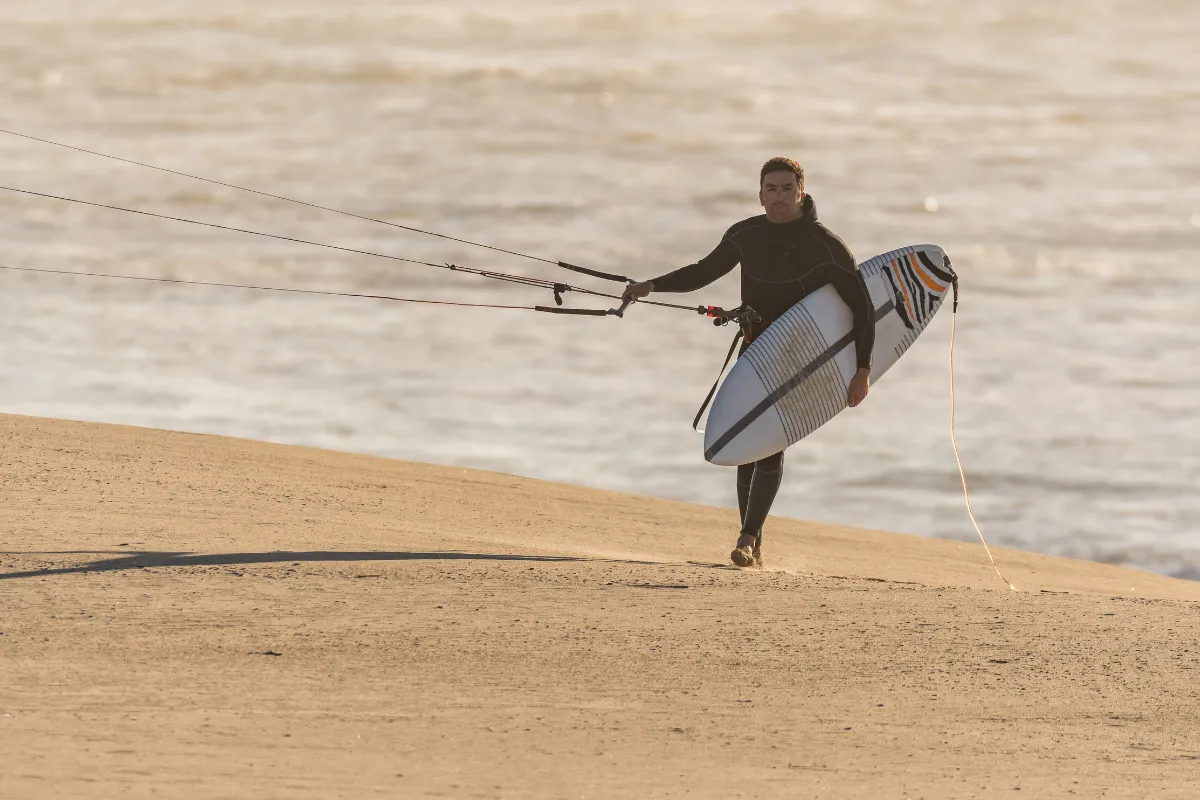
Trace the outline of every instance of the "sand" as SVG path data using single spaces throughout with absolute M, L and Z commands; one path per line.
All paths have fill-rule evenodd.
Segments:
M 1200 781 L 1200 585 L 1133 570 L 996 549 L 1001 566 L 1022 592 L 1010 592 L 996 576 L 979 545 L 779 519 L 771 520 L 765 540 L 768 571 L 739 571 L 726 564 L 736 522 L 734 512 L 488 473 L 209 436 L 0 415 L 0 798 L 714 797 L 922 798 L 1021 797 L 1194 798 Z

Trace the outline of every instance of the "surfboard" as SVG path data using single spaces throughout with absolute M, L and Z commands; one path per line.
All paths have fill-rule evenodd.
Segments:
M 853 314 L 830 284 L 805 297 L 764 330 L 736 361 L 713 399 L 704 438 L 704 456 L 712 464 L 731 466 L 752 462 L 779 452 L 807 436 L 846 408 L 849 383 L 856 371 L 857 355 L 852 333 Z M 956 279 L 950 260 L 939 246 L 928 244 L 899 248 L 859 264 L 875 310 L 876 333 L 871 374 L 872 386 L 907 351 L 936 313 Z

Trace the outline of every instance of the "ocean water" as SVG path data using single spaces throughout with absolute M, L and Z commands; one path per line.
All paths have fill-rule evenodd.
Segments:
M 1200 578 L 1200 325 L 1200 276 L 1200 6 L 1190 0 L 966 0 L 857 0 L 731 5 L 714 0 L 412 3 L 385 1 L 0 0 L 0 67 L 5 77 L 0 127 L 489 244 L 645 278 L 704 256 L 731 223 L 756 213 L 757 168 L 771 155 L 790 155 L 803 163 L 822 218 L 860 257 L 927 240 L 947 248 L 963 281 L 956 350 L 958 436 L 976 511 L 992 543 Z M 218 433 L 482 468 L 715 505 L 734 505 L 733 471 L 706 465 L 690 422 L 733 333 L 684 312 L 636 306 L 622 321 L 0 272 L 0 411 Z M 276 285 L 487 303 L 546 304 L 550 293 L 371 258 L 0 191 L 0 265 Z M 791 450 L 778 514 L 972 541 L 948 436 L 950 310 L 946 308 L 867 400 Z M 0 134 L 0 184 L 421 259 L 615 288 L 553 267 Z M 736 305 L 736 274 L 680 302 Z M 735 533 L 713 524 L 713 539 L 724 547 Z M 569 294 L 575 306 L 608 304 Z

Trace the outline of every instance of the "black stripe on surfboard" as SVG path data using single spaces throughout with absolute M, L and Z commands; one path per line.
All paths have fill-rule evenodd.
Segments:
M 907 284 L 912 295 L 913 304 L 916 311 L 917 321 L 922 324 L 926 322 L 929 312 L 929 297 L 907 254 L 900 257 L 897 261 L 899 269 Z
M 927 322 L 932 315 L 936 308 L 936 304 L 939 296 L 930 289 L 925 282 L 914 263 L 915 259 L 911 256 L 906 259 L 909 268 L 912 273 L 914 278 L 920 286 L 925 304 L 925 321 Z
M 906 256 L 901 256 L 897 261 L 897 270 L 909 291 L 917 324 L 925 324 L 925 310 L 924 295 L 918 291 L 919 278 L 914 274 L 913 269 Z
M 920 250 L 916 252 L 922 264 L 936 277 L 946 283 L 952 283 L 956 280 L 956 276 L 950 266 L 948 257 L 945 257 L 945 268 L 937 266 L 933 262 L 925 252 Z
M 881 271 L 886 278 L 892 290 L 895 308 L 904 325 L 911 330 L 915 328 L 913 322 L 909 317 L 903 301 L 903 294 L 889 265 L 885 264 Z
M 768 409 L 832 359 L 845 347 L 854 341 L 854 330 L 850 331 L 823 352 L 800 372 L 785 382 L 759 403 L 725 432 L 714 445 L 705 451 L 705 459 L 709 461 Z M 876 310 L 875 317 L 876 323 L 897 306 L 890 301 Z

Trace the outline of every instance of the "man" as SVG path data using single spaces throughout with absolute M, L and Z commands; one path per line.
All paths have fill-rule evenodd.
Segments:
M 760 170 L 760 201 L 766 213 L 731 226 L 716 249 L 700 261 L 654 279 L 626 286 L 625 299 L 641 299 L 653 292 L 689 292 L 709 285 L 741 263 L 741 301 L 755 310 L 762 319 L 749 327 L 742 350 L 763 330 L 804 297 L 826 284 L 832 284 L 853 313 L 858 369 L 849 386 L 847 402 L 852 408 L 862 402 L 868 393 L 872 350 L 875 334 L 873 306 L 853 256 L 843 241 L 818 221 L 813 199 L 804 192 L 804 169 L 792 159 L 779 157 L 770 159 Z M 742 525 L 731 559 L 738 567 L 762 566 L 761 532 L 782 480 L 783 452 L 737 468 L 737 493 Z

